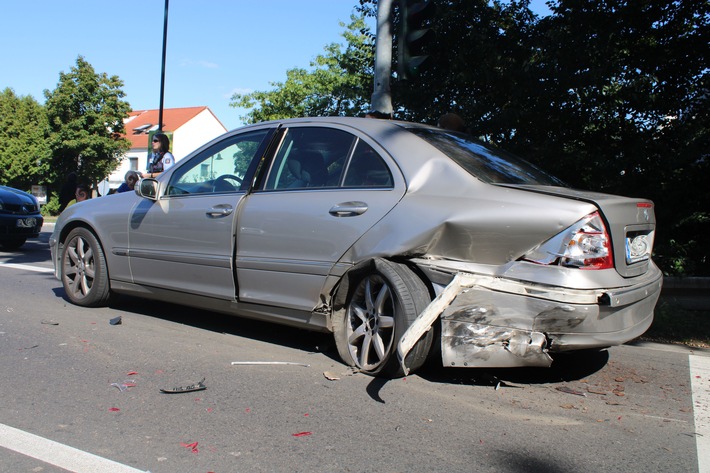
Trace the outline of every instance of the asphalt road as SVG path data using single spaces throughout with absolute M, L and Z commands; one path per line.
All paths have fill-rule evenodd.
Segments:
M 689 472 L 701 470 L 710 468 L 707 462 L 709 365 L 710 353 L 660 345 L 627 345 L 599 353 L 559 359 L 551 369 L 486 370 L 429 368 L 405 379 L 385 381 L 353 372 L 340 363 L 329 336 L 122 296 L 103 309 L 84 309 L 67 303 L 60 282 L 53 278 L 45 234 L 40 241 L 28 242 L 24 250 L 0 255 L 0 470 L 16 472 L 272 472 L 600 472 Z M 203 379 L 206 390 L 168 395 L 159 390 L 195 384 Z M 122 323 L 114 326 L 109 322 L 120 315 Z

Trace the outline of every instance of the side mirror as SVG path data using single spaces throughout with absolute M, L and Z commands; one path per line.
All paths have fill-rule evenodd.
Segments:
M 150 178 L 145 178 L 140 180 L 136 189 L 136 193 L 140 196 L 152 200 L 157 200 L 159 184 L 157 180 Z

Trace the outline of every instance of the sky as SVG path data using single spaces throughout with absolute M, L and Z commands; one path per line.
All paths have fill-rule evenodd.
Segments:
M 359 0 L 169 0 L 164 95 L 164 108 L 207 106 L 228 130 L 241 126 L 246 111 L 229 106 L 233 94 L 273 89 L 270 83 L 286 81 L 286 70 L 298 67 L 309 68 L 312 60 L 330 43 L 345 43 L 342 33 L 345 29 L 340 23 L 348 23 Z M 31 96 L 44 104 L 44 90 L 55 90 L 61 72 L 69 73 L 80 55 L 94 67 L 96 73 L 118 76 L 124 83 L 123 90 L 133 110 L 159 109 L 160 103 L 163 33 L 165 0 L 126 0 L 122 2 L 103 0 L 0 0 L 0 90 L 10 87 L 18 96 Z M 544 7 L 544 0 L 534 0 L 533 4 Z

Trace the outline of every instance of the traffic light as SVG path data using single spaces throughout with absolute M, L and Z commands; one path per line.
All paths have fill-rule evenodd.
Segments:
M 433 41 L 435 34 L 431 26 L 435 13 L 435 6 L 432 0 L 400 0 L 399 6 L 401 15 L 398 45 L 398 77 L 403 80 L 418 76 L 421 70 L 432 60 L 430 55 L 426 54 L 427 46 Z

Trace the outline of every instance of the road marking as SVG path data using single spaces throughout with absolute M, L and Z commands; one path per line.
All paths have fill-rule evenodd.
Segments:
M 27 270 L 31 271 L 47 273 L 51 273 L 55 271 L 50 268 L 44 268 L 40 267 L 21 264 L 7 263 L 0 263 L 1 266 L 6 267 L 17 269 Z
M 27 456 L 75 473 L 146 473 L 140 470 L 77 449 L 0 423 L 0 446 Z
M 705 356 L 689 355 L 689 365 L 691 381 L 693 408 L 695 424 L 695 433 L 699 473 L 710 473 L 710 357 Z

